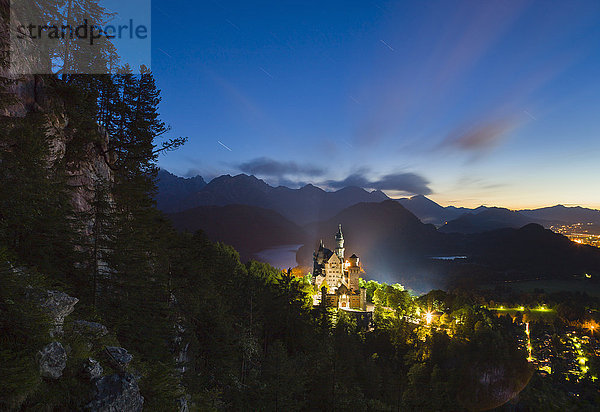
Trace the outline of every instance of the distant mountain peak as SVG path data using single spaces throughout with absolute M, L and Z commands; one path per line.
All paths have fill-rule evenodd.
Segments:
M 309 183 L 298 189 L 299 191 L 310 192 L 325 192 L 324 190 L 314 185 Z M 293 190 L 295 189 L 290 189 Z
M 159 168 L 158 173 L 158 177 L 161 178 L 169 178 L 185 180 L 195 179 L 204 181 L 204 179 L 201 175 L 197 174 L 198 175 L 192 176 L 182 177 L 168 171 L 168 170 L 161 168 Z
M 177 176 L 164 169 L 159 169 L 157 176 L 157 185 L 158 191 L 156 198 L 158 208 L 164 211 L 171 211 L 176 209 L 181 200 L 203 189 L 207 184 L 203 177 L 198 175 L 193 177 L 186 178 Z
M 369 193 L 369 192 L 362 188 L 357 186 L 348 186 L 337 190 L 336 192 L 339 193 Z
M 249 175 L 241 173 L 233 176 L 229 174 L 223 175 L 216 177 L 209 182 L 209 185 L 213 186 L 223 184 L 232 184 L 254 185 L 254 186 L 258 185 L 263 187 L 267 187 L 272 188 L 266 182 L 260 179 L 253 175 Z

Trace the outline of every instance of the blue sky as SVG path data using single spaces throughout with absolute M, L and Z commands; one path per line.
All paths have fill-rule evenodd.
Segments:
M 443 204 L 474 206 L 485 204 L 516 208 L 575 203 L 600 209 L 600 21 L 600 3 L 596 1 L 426 1 L 207 1 L 154 0 L 152 4 L 152 67 L 163 95 L 161 115 L 172 128 L 172 136 L 189 136 L 186 147 L 160 158 L 160 166 L 180 175 L 200 174 L 208 179 L 220 174 L 255 173 L 269 183 L 295 185 L 307 182 L 331 188 L 348 183 L 384 190 L 393 197 L 419 191 Z

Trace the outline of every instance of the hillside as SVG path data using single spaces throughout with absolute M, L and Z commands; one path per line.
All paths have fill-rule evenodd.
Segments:
M 600 273 L 600 250 L 592 247 L 582 247 L 571 242 L 565 237 L 533 223 L 520 228 L 507 228 L 471 234 L 444 233 L 433 226 L 424 224 L 397 202 L 387 201 L 376 204 L 359 204 L 344 210 L 333 218 L 305 227 L 309 237 L 305 247 L 298 252 L 298 262 L 309 265 L 313 250 L 322 238 L 326 245 L 333 245 L 333 234 L 338 224 L 342 224 L 348 253 L 355 253 L 361 258 L 368 276 L 374 274 L 381 279 L 401 282 L 415 288 L 425 285 L 447 286 L 447 280 L 454 280 L 454 276 L 461 265 L 474 265 L 485 269 L 487 274 L 497 280 L 539 277 L 569 277 L 574 274 L 587 272 Z M 433 261 L 432 256 L 468 256 L 465 260 L 443 262 Z M 481 270 L 473 268 L 461 272 L 461 277 L 477 281 L 475 274 Z
M 332 242 L 332 234 L 336 232 L 338 224 L 342 224 L 344 234 L 347 240 L 348 251 L 362 256 L 370 267 L 376 267 L 380 263 L 378 257 L 383 257 L 385 251 L 391 248 L 395 249 L 398 254 L 407 256 L 417 252 L 422 255 L 426 247 L 436 236 L 435 226 L 423 224 L 419 219 L 397 202 L 389 200 L 379 203 L 361 203 L 345 209 L 332 218 L 306 227 L 306 232 L 316 243 L 322 238 L 327 244 Z M 367 256 L 373 258 L 367 260 Z
M 408 198 L 403 198 L 396 200 L 407 209 L 417 216 L 423 223 L 430 223 L 439 226 L 444 224 L 449 221 L 457 218 L 466 213 L 472 212 L 472 209 L 451 207 L 443 207 L 430 199 L 423 195 L 418 195 Z
M 504 228 L 519 228 L 530 223 L 537 223 L 542 224 L 548 222 L 528 216 L 524 216 L 521 212 L 513 211 L 507 209 L 493 207 L 495 208 L 488 208 L 478 213 L 467 213 L 456 219 L 448 222 L 439 228 L 440 231 L 446 233 L 463 233 L 465 234 L 478 233 Z
M 556 206 L 530 210 L 522 210 L 521 213 L 526 216 L 542 220 L 550 221 L 554 224 L 559 224 L 564 223 L 568 224 L 581 223 L 591 223 L 600 224 L 600 210 L 590 209 L 577 206 L 575 207 L 566 207 L 562 205 L 556 205 Z
M 574 274 L 593 273 L 600 273 L 600 249 L 589 246 L 576 244 L 564 236 L 555 233 L 537 224 L 529 224 L 519 229 L 501 229 L 468 237 L 467 249 L 471 255 L 472 261 L 488 265 L 499 271 L 510 271 L 533 275 L 537 277 L 569 277 Z
M 304 265 L 311 265 L 312 252 L 321 238 L 327 247 L 333 248 L 333 235 L 341 222 L 346 243 L 346 252 L 350 254 L 355 253 L 360 257 L 369 278 L 374 276 L 381 280 L 393 282 L 402 282 L 413 288 L 425 288 L 426 283 L 430 285 L 435 283 L 422 269 L 430 263 L 428 257 L 446 252 L 444 239 L 447 235 L 438 233 L 433 225 L 425 225 L 413 214 L 396 201 L 389 200 L 379 203 L 360 203 L 344 210 L 332 218 L 306 227 L 308 238 L 305 246 L 298 251 L 298 262 Z
M 181 231 L 195 232 L 201 229 L 211 241 L 220 241 L 235 247 L 243 261 L 250 259 L 254 253 L 275 246 L 291 244 L 300 244 L 305 237 L 303 229 L 288 220 L 276 212 L 266 209 L 251 206 L 239 205 L 229 205 L 227 206 L 203 206 L 168 215 L 175 228 Z

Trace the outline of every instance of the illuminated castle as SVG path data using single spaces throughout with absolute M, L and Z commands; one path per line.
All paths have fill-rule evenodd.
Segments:
M 359 280 L 359 276 L 363 271 L 360 263 L 360 259 L 354 254 L 346 260 L 344 256 L 345 250 L 341 223 L 335 236 L 336 246 L 334 252 L 326 248 L 322 240 L 320 242 L 319 248 L 313 255 L 313 275 L 314 283 L 321 292 L 316 301 L 325 299 L 328 306 L 343 308 L 352 308 L 365 310 L 366 304 L 366 290 L 360 288 Z

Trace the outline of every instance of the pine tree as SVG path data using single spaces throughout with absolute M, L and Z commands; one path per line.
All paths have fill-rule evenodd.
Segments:
M 180 391 L 176 378 L 164 380 L 165 376 L 176 376 L 174 360 L 170 350 L 173 338 L 175 317 L 171 305 L 170 282 L 170 265 L 166 251 L 172 229 L 155 207 L 154 197 L 156 192 L 155 181 L 157 171 L 156 162 L 159 153 L 164 147 L 157 149 L 155 141 L 168 130 L 158 115 L 159 91 L 150 72 L 143 67 L 141 76 L 134 76 L 126 66 L 125 73 L 113 76 L 102 83 L 104 87 L 99 96 L 101 119 L 110 136 L 109 146 L 106 155 L 113 160 L 114 184 L 112 188 L 114 199 L 114 211 L 107 221 L 111 226 L 110 253 L 105 254 L 111 274 L 105 278 L 101 275 L 103 290 L 98 297 L 99 307 L 110 325 L 117 333 L 121 342 L 137 354 L 142 362 L 161 363 L 163 374 L 157 373 L 156 367 L 149 367 L 141 386 L 146 391 L 152 391 L 151 398 L 175 400 Z
M 90 277 L 90 285 L 89 292 L 91 296 L 90 301 L 93 308 L 97 308 L 99 296 L 102 292 L 107 280 L 110 278 L 111 271 L 108 263 L 115 248 L 114 233 L 114 217 L 115 213 L 114 208 L 114 204 L 111 194 L 111 184 L 105 180 L 100 179 L 95 183 L 94 190 L 94 197 L 92 202 L 90 212 L 84 213 L 81 217 L 84 221 L 92 223 L 86 233 L 87 242 L 83 246 L 86 253 L 86 263 L 85 267 Z
M 60 161 L 50 162 L 49 138 L 44 127 L 45 118 L 38 114 L 32 114 L 7 130 L 3 129 L 0 139 L 3 149 L 0 154 L 0 241 L 20 258 L 22 262 L 36 266 L 44 273 L 56 276 L 57 280 L 77 280 L 75 265 L 78 257 L 75 248 L 78 238 L 72 224 L 74 216 L 66 183 L 64 164 Z

